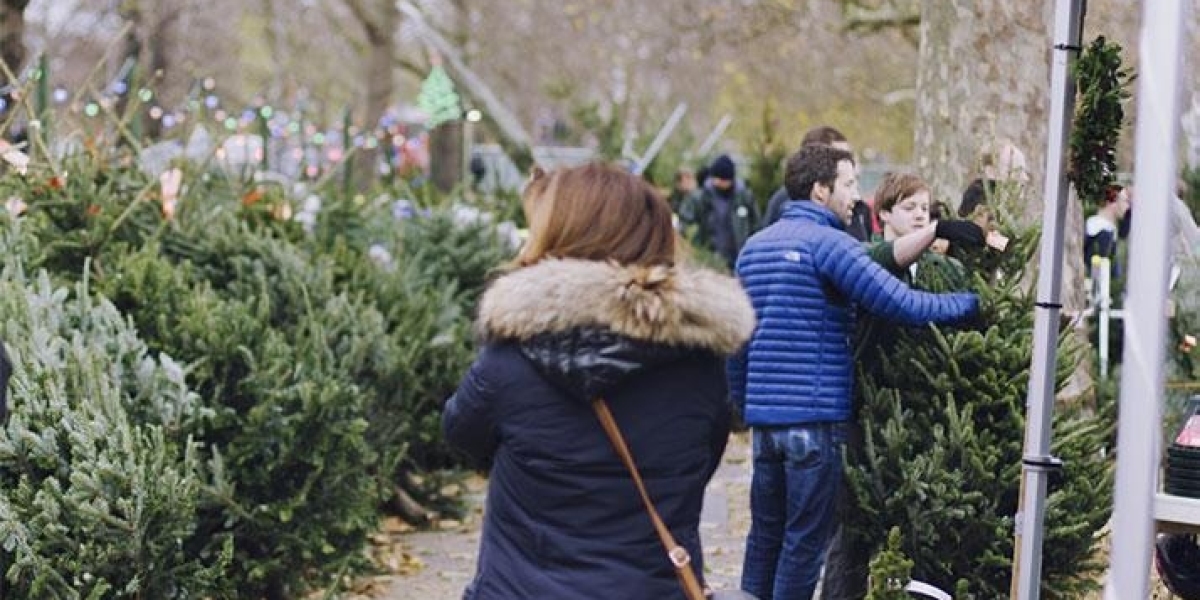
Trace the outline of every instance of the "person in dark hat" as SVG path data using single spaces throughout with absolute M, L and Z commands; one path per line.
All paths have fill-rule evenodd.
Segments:
M 731 269 L 746 239 L 758 228 L 759 216 L 752 192 L 737 176 L 735 163 L 728 155 L 720 155 L 710 164 L 707 177 L 699 194 L 694 195 L 680 207 L 680 220 L 693 242 L 721 256 Z

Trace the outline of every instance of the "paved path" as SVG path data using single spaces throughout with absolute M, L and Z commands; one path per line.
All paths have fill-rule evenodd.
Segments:
M 479 525 L 485 482 L 479 480 L 468 486 L 467 498 L 472 504 L 471 513 L 464 522 L 445 522 L 441 530 L 403 533 L 380 534 L 379 543 L 388 538 L 399 543 L 392 546 L 382 562 L 394 573 L 374 579 L 366 597 L 378 600 L 453 600 L 458 598 L 473 574 L 475 556 L 479 541 Z M 732 434 L 723 462 L 707 489 L 701 523 L 701 533 L 704 546 L 708 581 L 714 588 L 723 589 L 738 587 L 745 539 L 749 524 L 748 494 L 751 468 L 748 434 Z
M 344 600 L 457 600 L 472 576 L 479 539 L 479 524 L 486 483 L 481 477 L 466 483 L 466 498 L 472 509 L 464 522 L 443 522 L 438 530 L 417 532 L 392 519 L 385 523 L 384 531 L 373 537 L 377 558 L 391 573 L 370 579 L 357 587 L 355 594 L 344 596 Z M 701 530 L 707 565 L 706 579 L 716 589 L 736 588 L 740 577 L 745 537 L 749 527 L 749 487 L 751 471 L 749 438 L 747 433 L 732 434 L 722 463 L 706 491 Z M 1152 577 L 1152 600 L 1173 598 L 1163 589 L 1155 573 Z M 1100 600 L 1102 593 L 1088 595 L 1087 600 Z

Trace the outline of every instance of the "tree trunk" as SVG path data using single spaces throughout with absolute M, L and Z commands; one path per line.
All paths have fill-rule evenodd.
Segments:
M 366 107 L 362 123 L 365 136 L 377 135 L 376 129 L 392 98 L 394 90 L 394 72 L 396 57 L 395 33 L 398 28 L 399 14 L 392 0 L 380 0 L 372 13 L 375 17 L 362 23 L 365 29 L 368 46 L 367 70 L 364 74 L 366 81 Z M 359 191 L 370 187 L 377 177 L 380 152 L 378 146 L 372 147 L 365 145 L 358 150 L 354 166 L 354 179 Z M 379 143 L 391 143 L 386 137 Z
M 430 132 L 430 145 L 429 152 L 432 182 L 441 192 L 449 192 L 462 181 L 463 143 L 463 135 L 462 120 L 443 123 Z
M 121 5 L 119 11 L 121 16 L 128 24 L 122 46 L 120 69 L 125 89 L 116 99 L 115 113 L 127 123 L 131 136 L 140 137 L 142 133 L 141 120 L 136 114 L 130 114 L 131 98 L 138 93 L 135 86 L 143 80 L 140 70 L 143 49 L 141 39 L 144 17 L 139 0 L 125 0 Z M 131 70 L 125 71 L 125 65 L 132 61 Z
M 155 99 L 148 105 L 139 107 L 140 114 L 146 115 L 150 107 L 155 105 L 163 107 L 165 102 L 163 95 L 166 91 L 165 81 L 171 65 L 171 51 L 177 47 L 177 22 L 183 11 L 182 7 L 174 6 L 163 7 L 160 5 L 154 20 L 154 28 L 147 37 L 149 54 L 149 66 L 145 84 L 155 91 Z M 150 140 L 160 139 L 163 131 L 161 116 L 159 119 L 144 119 L 146 126 L 144 134 Z M 135 92 L 130 90 L 130 94 Z
M 23 37 L 25 29 L 24 12 L 30 0 L 4 0 L 0 5 L 0 57 L 15 76 L 19 75 L 26 58 L 26 50 Z
M 956 207 L 967 184 L 981 174 L 980 151 L 999 140 L 1009 140 L 1025 153 L 1029 177 L 1018 212 L 1031 222 L 1040 222 L 1044 210 L 1043 191 L 1050 92 L 1049 86 L 1054 4 L 1047 2 L 975 2 L 971 0 L 922 0 L 914 149 L 914 159 L 918 172 L 929 181 L 935 197 Z M 1065 224 L 1063 303 L 1069 308 L 1083 308 L 1082 209 L 1077 201 L 1070 201 Z
M 449 192 L 464 180 L 464 153 L 469 150 L 464 143 L 464 123 L 461 119 L 441 124 L 430 132 L 430 176 L 434 185 L 442 192 Z M 450 40 L 456 49 L 466 49 L 469 37 L 469 26 L 466 18 L 467 10 L 462 2 L 455 2 L 454 18 L 449 34 Z

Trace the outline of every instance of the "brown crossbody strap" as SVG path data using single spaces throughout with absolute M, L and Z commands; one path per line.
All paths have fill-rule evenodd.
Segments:
M 632 455 L 604 399 L 597 396 L 592 402 L 594 410 L 613 446 L 627 468 L 636 486 L 669 559 L 674 566 L 681 585 L 688 600 L 705 600 L 705 595 L 692 568 L 690 554 L 673 537 L 663 522 L 648 494 Z

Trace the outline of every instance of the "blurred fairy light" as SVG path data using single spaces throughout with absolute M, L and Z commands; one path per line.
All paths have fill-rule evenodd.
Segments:
M 57 87 L 53 93 L 53 98 L 54 102 L 59 103 L 63 103 L 69 98 L 69 94 L 66 89 L 61 87 Z
M 98 104 L 94 102 L 89 102 L 84 109 L 84 114 L 89 117 L 94 117 L 98 115 L 100 111 L 100 108 Z

